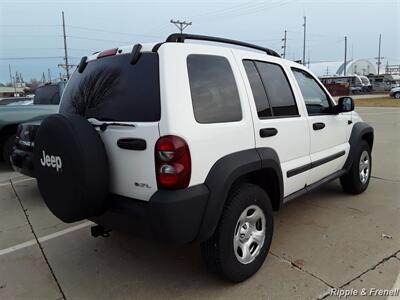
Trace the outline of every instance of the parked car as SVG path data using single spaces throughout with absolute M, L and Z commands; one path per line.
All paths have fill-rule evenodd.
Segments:
M 349 93 L 352 94 L 360 93 L 364 91 L 366 91 L 370 89 L 370 84 L 369 79 L 364 76 L 352 75 L 349 75 L 345 76 L 323 76 L 319 78 L 324 85 L 328 87 L 332 87 L 337 88 L 337 85 L 343 85 L 348 88 Z
M 13 150 L 17 129 L 19 124 L 32 121 L 35 122 L 41 120 L 49 115 L 57 112 L 61 94 L 65 86 L 65 82 L 60 82 L 58 83 L 45 84 L 37 88 L 33 101 L 30 105 L 19 105 L 22 101 L 13 102 L 11 101 L 4 106 L 0 105 L 0 152 L 2 157 L 6 164 L 11 165 L 10 157 Z
M 362 193 L 368 186 L 371 173 L 371 152 L 374 136 L 372 127 L 363 122 L 355 111 L 352 97 L 342 97 L 336 103 L 318 79 L 303 65 L 283 59 L 271 49 L 236 41 L 200 35 L 173 34 L 160 44 L 140 44 L 112 49 L 82 58 L 78 70 L 74 72 L 62 96 L 59 113 L 48 117 L 43 121 L 36 135 L 34 149 L 34 166 L 39 189 L 48 208 L 65 223 L 88 219 L 99 224 L 91 229 L 94 236 L 107 234 L 110 229 L 123 230 L 146 237 L 181 244 L 199 241 L 207 267 L 233 282 L 240 282 L 252 276 L 262 265 L 269 251 L 273 233 L 273 210 L 279 210 L 286 203 L 332 180 L 339 179 L 344 191 L 354 194 Z M 187 40 L 201 40 L 209 43 L 191 43 Z
M 19 124 L 17 130 L 13 149 L 10 157 L 12 165 L 15 171 L 27 176 L 34 177 L 33 154 L 35 136 L 40 126 L 42 120 L 38 120 Z
M 0 101 L 0 109 L 2 105 L 28 105 L 33 103 L 33 98 L 31 97 L 11 97 L 7 98 L 1 98 Z
M 396 99 L 400 99 L 400 87 L 395 87 L 391 89 L 390 92 L 390 96 L 395 98 Z

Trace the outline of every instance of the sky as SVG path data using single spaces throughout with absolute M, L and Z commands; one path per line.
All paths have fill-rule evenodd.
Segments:
M 336 0 L 320 1 L 314 0 L 224 1 L 220 0 L 146 1 L 65 0 L 39 1 L 0 0 L 0 83 L 9 82 L 9 64 L 13 73 L 18 72 L 22 74 L 25 81 L 41 78 L 44 71 L 47 77 L 49 69 L 52 78 L 57 77 L 64 70 L 57 64 L 62 64 L 64 56 L 61 13 L 65 12 L 67 42 L 69 62 L 77 65 L 81 57 L 96 51 L 108 49 L 128 44 L 163 41 L 169 34 L 178 31 L 169 20 L 174 19 L 193 21 L 191 25 L 184 32 L 209 35 L 242 40 L 270 48 L 282 53 L 284 31 L 287 30 L 287 44 L 286 59 L 301 60 L 303 51 L 303 16 L 307 16 L 306 58 L 312 62 L 344 60 L 344 36 L 348 37 L 348 57 L 374 59 L 378 54 L 378 36 L 382 33 L 382 48 L 383 64 L 400 64 L 400 0 Z

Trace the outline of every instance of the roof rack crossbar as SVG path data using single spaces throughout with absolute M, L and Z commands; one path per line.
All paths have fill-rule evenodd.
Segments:
M 183 43 L 186 39 L 193 40 L 208 41 L 222 43 L 231 44 L 241 46 L 258 50 L 265 52 L 269 55 L 277 57 L 280 57 L 280 55 L 274 51 L 270 49 L 260 46 L 249 43 L 244 42 L 230 39 L 202 35 L 188 34 L 174 33 L 174 34 L 169 35 L 165 42 L 170 42 Z

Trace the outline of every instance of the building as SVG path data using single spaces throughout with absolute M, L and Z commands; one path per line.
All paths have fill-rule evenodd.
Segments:
M 11 97 L 18 97 L 23 96 L 25 95 L 24 88 L 20 87 L 15 87 L 17 88 L 11 87 L 0 86 L 0 98 Z
M 375 67 L 373 63 L 368 60 L 364 59 L 358 59 L 356 60 L 351 60 L 347 62 L 346 69 L 346 74 L 344 74 L 344 61 L 328 62 L 324 62 L 310 63 L 309 66 L 310 70 L 318 77 L 326 76 L 330 76 L 357 75 L 363 75 L 376 74 L 377 72 Z

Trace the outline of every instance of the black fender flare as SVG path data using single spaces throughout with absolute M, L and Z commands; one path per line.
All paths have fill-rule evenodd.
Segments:
M 372 139 L 370 142 L 371 150 L 372 150 L 374 135 L 374 131 L 373 127 L 368 124 L 364 122 L 357 122 L 353 126 L 349 140 L 350 147 L 349 154 L 346 161 L 344 165 L 344 169 L 348 171 L 351 167 L 354 161 L 355 157 L 358 152 L 359 146 L 361 141 L 366 139 L 364 138 L 368 135 L 372 137 Z
M 205 183 L 210 192 L 198 236 L 198 241 L 203 241 L 207 239 L 214 233 L 223 210 L 229 192 L 233 183 L 240 177 L 255 171 L 267 168 L 273 170 L 278 178 L 279 186 L 279 205 L 282 206 L 283 196 L 283 180 L 279 157 L 273 148 L 255 148 L 237 152 L 224 156 L 215 163 L 210 170 L 206 178 Z

